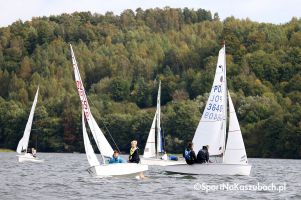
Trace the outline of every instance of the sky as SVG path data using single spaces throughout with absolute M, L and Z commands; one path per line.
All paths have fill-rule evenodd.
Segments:
M 104 14 L 108 11 L 112 11 L 116 14 L 120 14 L 123 10 L 128 9 L 136 10 L 136 8 L 142 8 L 143 10 L 149 8 L 163 8 L 167 6 L 174 8 L 182 8 L 187 7 L 195 10 L 200 8 L 209 10 L 213 13 L 217 12 L 222 20 L 230 16 L 241 19 L 249 18 L 254 21 L 281 24 L 285 23 L 291 20 L 292 17 L 301 17 L 301 0 L 0 0 L 0 27 L 7 26 L 18 20 L 27 21 L 34 17 L 57 15 L 64 13 L 72 13 L 76 11 L 89 11 L 92 13 L 97 13 Z

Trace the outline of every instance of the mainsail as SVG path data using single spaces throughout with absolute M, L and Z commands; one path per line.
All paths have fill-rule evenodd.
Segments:
M 33 119 L 34 115 L 35 109 L 37 102 L 39 90 L 39 86 L 36 92 L 32 107 L 30 113 L 26 126 L 24 132 L 23 136 L 19 142 L 18 145 L 17 149 L 17 153 L 21 154 L 23 150 L 24 151 L 27 151 L 29 140 L 32 124 Z
M 83 135 L 85 150 L 88 161 L 91 167 L 93 166 L 100 165 L 100 164 L 94 152 L 93 148 L 91 144 L 86 130 L 85 121 L 85 116 L 83 110 L 82 112 L 82 123 Z
M 113 150 L 101 130 L 98 126 L 91 112 L 85 91 L 80 75 L 76 59 L 71 45 L 70 43 L 70 47 L 75 78 L 76 83 L 81 102 L 82 104 L 82 108 L 89 126 L 90 128 L 94 139 L 100 152 L 103 156 L 110 157 L 113 155 Z
M 194 147 L 195 151 L 199 151 L 202 147 L 202 146 L 209 145 L 209 149 L 210 155 L 219 155 L 223 153 L 225 145 L 226 125 L 227 97 L 226 99 L 226 70 L 225 49 L 225 45 L 219 52 L 218 60 L 213 84 L 210 95 L 205 108 L 202 116 L 197 128 L 193 139 Z
M 238 164 L 236 163 L 245 164 L 247 163 L 247 157 L 245 147 L 243 140 L 242 135 L 237 117 L 233 104 L 230 94 L 228 92 L 229 104 L 229 126 L 227 144 L 224 158 L 224 162 L 227 163 L 233 163 Z

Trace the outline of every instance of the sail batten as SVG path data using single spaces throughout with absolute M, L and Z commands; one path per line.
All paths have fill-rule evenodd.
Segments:
M 17 148 L 17 153 L 21 154 L 23 150 L 24 151 L 27 151 L 29 141 L 32 125 L 32 123 L 34 115 L 35 109 L 37 102 L 39 90 L 39 86 L 38 88 L 35 95 L 33 103 L 31 109 L 29 117 L 24 131 L 23 136 L 19 142 Z
M 79 71 L 79 67 L 78 69 L 77 63 L 72 47 L 70 43 L 70 47 L 71 53 L 73 66 L 76 84 L 78 92 L 82 105 L 82 109 L 83 111 L 94 139 L 100 152 L 102 155 L 107 157 L 111 157 L 113 153 L 113 150 L 111 146 L 108 142 L 103 133 L 96 122 L 90 110 L 90 108 L 85 91 L 81 77 Z

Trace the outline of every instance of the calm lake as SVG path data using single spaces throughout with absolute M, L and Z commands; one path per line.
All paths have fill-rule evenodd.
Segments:
M 259 159 L 249 159 L 249 163 L 253 165 L 250 177 L 239 176 L 191 176 L 175 174 L 167 174 L 161 167 L 150 167 L 149 171 L 145 173 L 147 178 L 143 180 L 138 180 L 130 178 L 94 178 L 90 176 L 86 170 L 89 166 L 85 154 L 45 153 L 40 153 L 38 158 L 45 159 L 45 163 L 18 163 L 16 153 L 0 153 L 0 200 L 16 199 L 21 200 L 26 199 L 41 199 L 45 200 L 60 199 L 137 199 L 141 200 L 148 199 L 160 200 L 177 199 L 301 199 L 301 160 Z

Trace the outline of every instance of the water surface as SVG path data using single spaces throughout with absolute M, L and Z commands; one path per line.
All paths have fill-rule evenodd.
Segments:
M 148 179 L 142 180 L 137 180 L 133 178 L 94 178 L 90 176 L 86 170 L 89 166 L 85 154 L 47 153 L 40 153 L 39 157 L 46 160 L 43 164 L 35 163 L 18 163 L 16 153 L 0 153 L 0 199 L 6 200 L 15 199 L 25 200 L 38 199 L 48 200 L 65 199 L 140 199 L 168 200 L 185 199 L 301 199 L 301 160 L 267 159 L 249 159 L 249 163 L 253 166 L 251 176 L 247 177 L 243 176 L 209 176 L 205 175 L 193 176 L 174 174 L 167 174 L 161 167 L 150 167 L 149 171 L 145 173 Z M 216 186 L 223 184 L 234 187 L 235 184 L 242 186 L 251 185 L 257 185 L 258 183 L 262 185 L 281 185 L 286 184 L 285 191 L 248 191 L 219 189 L 206 192 L 201 186 L 205 186 L 212 189 Z

